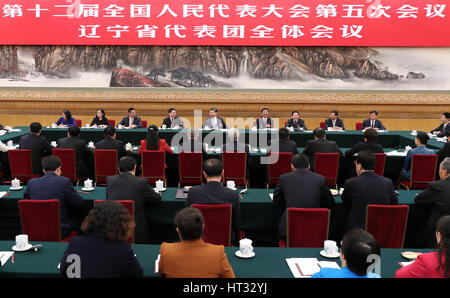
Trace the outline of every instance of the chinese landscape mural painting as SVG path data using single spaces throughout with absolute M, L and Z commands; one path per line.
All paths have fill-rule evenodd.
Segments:
M 93 87 L 97 88 L 112 87 L 175 88 L 228 88 L 251 89 L 332 89 L 355 90 L 450 90 L 450 48 L 394 48 L 346 47 L 231 47 L 209 46 L 0 46 L 0 87 Z

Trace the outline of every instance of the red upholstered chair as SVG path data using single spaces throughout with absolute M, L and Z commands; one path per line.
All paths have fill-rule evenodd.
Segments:
M 33 173 L 32 167 L 31 150 L 27 149 L 22 150 L 9 150 L 8 153 L 10 165 L 11 175 L 12 179 L 16 178 L 25 183 L 32 178 L 39 177 L 39 175 Z
M 234 181 L 236 186 L 242 186 L 247 187 L 246 169 L 247 167 L 247 152 L 222 152 L 222 160 L 224 172 L 224 177 L 223 182 L 225 186 L 228 181 Z
M 134 201 L 132 200 L 119 200 L 115 202 L 118 202 L 124 205 L 130 214 L 131 216 L 131 218 L 134 222 L 135 206 Z M 133 235 L 126 241 L 129 243 L 134 243 L 134 232 Z M 96 200 L 95 199 L 94 204 L 105 202 L 107 200 Z
M 147 128 L 148 123 L 147 120 L 141 120 L 142 126 L 142 128 Z
M 178 154 L 179 162 L 179 172 L 180 180 L 179 185 L 199 185 L 203 183 L 202 176 L 202 161 L 203 157 L 201 152 L 181 152 Z
M 325 176 L 327 183 L 327 185 L 332 186 L 336 186 L 337 182 L 338 169 L 339 165 L 339 153 L 315 153 L 315 162 L 314 171 L 319 174 Z
M 362 130 L 363 122 L 356 122 L 355 125 L 355 129 L 358 130 Z
M 367 205 L 366 222 L 366 230 L 373 235 L 379 244 L 380 248 L 402 248 L 404 241 L 407 223 L 409 209 L 409 205 Z
M 164 186 L 166 182 L 165 169 L 165 151 L 161 150 L 155 151 L 147 150 L 143 150 L 141 154 L 142 166 L 142 177 L 145 178 L 152 184 L 159 180 L 164 181 Z
M 76 169 L 75 150 L 73 149 L 52 149 L 52 153 L 54 156 L 58 156 L 61 160 L 62 164 L 61 168 L 62 172 L 61 176 L 63 176 L 69 178 L 72 182 L 76 182 L 78 184 L 79 180 L 76 174 Z
M 325 122 L 323 121 L 324 122 L 320 122 L 320 128 L 325 129 Z
M 76 119 L 75 118 L 76 125 L 77 127 L 81 127 L 82 125 L 82 120 Z
M 400 181 L 400 186 L 401 186 L 407 189 L 426 189 L 429 183 L 435 180 L 435 176 L 437 161 L 437 154 L 413 154 L 411 160 L 411 174 L 410 181 L 404 180 Z
M 280 247 L 305 247 L 323 247 L 323 243 L 328 237 L 330 214 L 330 210 L 325 208 L 288 208 L 287 215 L 287 244 L 282 241 L 278 242 Z
M 19 200 L 19 210 L 22 228 L 22 233 L 28 235 L 30 241 L 38 241 L 67 242 L 76 235 L 76 232 L 72 232 L 67 238 L 61 239 L 60 220 L 60 202 L 56 199 L 49 200 Z
M 269 164 L 268 169 L 268 182 L 267 187 L 269 187 L 278 183 L 281 175 L 292 171 L 291 166 L 291 162 L 293 154 L 291 153 L 283 153 L 271 152 L 271 155 L 275 155 L 278 154 L 278 159 L 277 163 Z
M 376 166 L 374 171 L 377 175 L 382 176 L 384 175 L 385 164 L 386 160 L 386 154 L 384 153 L 375 153 L 376 161 Z
M 206 242 L 218 245 L 231 246 L 231 228 L 232 210 L 232 206 L 228 204 L 217 204 L 213 205 L 197 204 L 192 204 L 192 207 L 200 209 L 204 218 L 204 222 L 203 239 Z
M 95 149 L 94 151 L 95 169 L 95 173 L 96 185 L 106 185 L 107 177 L 116 175 L 118 166 L 117 165 L 117 150 L 113 150 Z
M 110 119 L 108 119 L 110 126 L 115 127 L 116 120 Z

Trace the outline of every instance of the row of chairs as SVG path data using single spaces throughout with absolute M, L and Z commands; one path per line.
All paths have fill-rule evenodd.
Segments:
M 437 161 L 437 155 L 423 155 L 417 154 L 412 156 L 411 177 L 410 181 L 402 180 L 400 184 L 407 189 L 425 189 L 430 181 L 434 181 Z M 179 152 L 179 169 L 180 185 L 197 185 L 203 183 L 202 172 L 202 153 L 195 153 Z M 248 187 L 248 180 L 246 174 L 247 154 L 238 152 L 234 153 L 224 152 L 222 158 L 225 172 L 224 185 L 230 180 L 235 181 L 235 185 Z M 143 150 L 142 155 L 142 176 L 152 183 L 158 180 L 166 181 L 165 168 L 165 151 L 149 151 Z M 96 185 L 105 185 L 107 177 L 117 174 L 117 150 L 94 150 Z M 9 156 L 12 176 L 26 182 L 30 179 L 39 176 L 32 174 L 31 157 L 31 150 L 9 150 Z M 339 153 L 316 153 L 314 171 L 324 176 L 329 186 L 336 186 L 337 182 L 339 162 Z M 268 180 L 267 187 L 277 184 L 281 175 L 291 171 L 291 165 L 292 153 L 273 153 L 278 155 L 278 162 L 268 165 Z M 60 158 L 62 162 L 62 175 L 68 178 L 77 183 L 79 179 L 76 174 L 75 151 L 71 149 L 53 149 L 52 153 Z M 376 153 L 376 164 L 375 173 L 383 177 L 387 154 L 381 153 Z
M 328 239 L 330 216 L 330 210 L 322 208 L 288 208 L 287 219 L 287 242 L 279 241 L 279 247 L 321 247 L 324 241 Z M 19 209 L 23 233 L 29 236 L 30 241 L 55 241 L 67 242 L 76 235 L 73 231 L 67 238 L 61 239 L 60 226 L 60 201 L 51 199 L 42 201 L 24 200 L 19 200 Z M 409 207 L 405 205 L 388 206 L 384 205 L 367 205 L 366 230 L 375 237 L 382 248 L 402 248 L 404 243 Z M 192 207 L 200 209 L 205 219 L 203 238 L 205 242 L 219 245 L 230 246 L 232 229 L 231 223 L 232 217 L 232 207 L 228 204 L 207 205 L 203 204 L 193 204 Z M 134 201 L 130 200 L 118 201 L 123 204 L 134 220 Z M 126 241 L 130 243 L 134 243 L 134 235 Z M 96 200 L 95 204 L 105 202 L 102 200 Z
M 75 120 L 77 127 L 82 127 L 82 120 L 78 119 L 75 119 Z M 142 126 L 143 128 L 147 128 L 148 124 L 148 121 L 146 120 L 141 120 Z M 108 120 L 110 124 L 110 126 L 111 126 L 115 127 L 116 120 L 110 119 L 108 119 Z

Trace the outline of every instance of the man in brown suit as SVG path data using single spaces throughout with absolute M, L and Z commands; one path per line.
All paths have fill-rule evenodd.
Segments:
M 162 277 L 175 278 L 235 278 L 233 270 L 230 265 L 224 250 L 224 246 L 205 243 L 202 239 L 202 233 L 204 224 L 204 220 L 201 211 L 196 208 L 189 207 L 181 210 L 175 217 L 175 226 L 182 242 L 170 243 L 163 242 L 160 249 L 159 274 Z

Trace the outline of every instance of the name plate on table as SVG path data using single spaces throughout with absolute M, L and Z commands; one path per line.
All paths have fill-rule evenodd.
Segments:
M 188 195 L 188 193 L 183 191 L 185 190 L 183 189 L 177 189 L 175 198 L 178 199 L 186 199 Z

